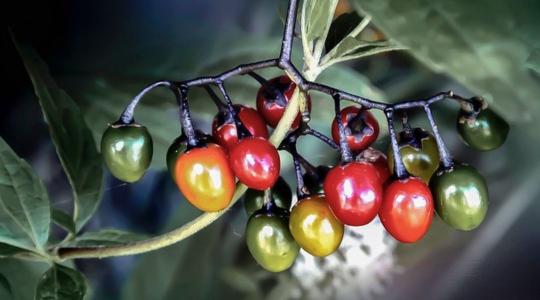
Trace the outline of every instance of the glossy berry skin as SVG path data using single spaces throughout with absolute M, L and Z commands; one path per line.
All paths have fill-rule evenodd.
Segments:
M 235 177 L 229 165 L 227 155 L 223 148 L 216 144 L 211 143 L 205 146 L 191 149 L 178 157 L 175 166 L 175 181 L 178 187 L 187 200 L 193 205 L 199 209 L 206 212 L 212 212 L 219 211 L 225 208 L 230 204 L 235 188 Z
M 249 250 L 255 260 L 265 269 L 272 272 L 280 272 L 289 268 L 294 262 L 299 252 L 300 247 L 296 242 L 290 232 L 288 226 L 288 217 L 270 213 L 255 213 L 249 220 L 246 227 L 246 242 Z
M 273 187 L 271 189 L 272 193 L 272 197 L 277 207 L 284 209 L 288 211 L 291 205 L 292 199 L 292 193 L 291 189 L 285 180 L 280 176 Z M 250 216 L 258 210 L 260 210 L 264 203 L 264 191 L 256 190 L 252 189 L 248 189 L 244 195 L 244 205 L 247 215 Z
M 167 167 L 173 179 L 174 179 L 175 175 L 175 166 L 177 158 L 186 151 L 187 147 L 187 137 L 184 135 L 180 135 L 182 136 L 177 137 L 169 147 L 166 155 L 166 159 Z M 202 144 L 212 143 L 212 137 L 201 132 L 197 132 L 198 141 Z
M 268 139 L 268 130 L 264 120 L 255 109 L 247 106 L 239 105 L 235 105 L 236 112 L 238 117 L 246 129 L 250 132 L 252 136 Z M 212 125 L 212 135 L 218 143 L 225 148 L 229 149 L 238 142 L 238 138 L 236 126 L 232 120 L 228 121 L 223 120 L 223 117 L 219 113 L 214 118 Z
M 471 148 L 481 151 L 489 151 L 499 148 L 506 140 L 509 130 L 509 126 L 507 122 L 489 108 L 481 111 L 476 117 L 469 117 L 466 112 L 460 111 L 457 124 L 457 129 L 463 141 Z
M 351 151 L 358 152 L 368 147 L 377 139 L 379 132 L 379 126 L 377 121 L 371 112 L 354 106 L 350 106 L 341 110 L 340 115 L 340 119 L 345 129 L 346 139 Z M 339 144 L 340 141 L 339 128 L 338 124 L 334 118 L 332 125 L 332 137 L 335 142 Z
M 317 195 L 303 199 L 296 203 L 291 212 L 289 223 L 289 228 L 294 238 L 303 249 L 312 255 L 322 257 L 329 255 L 336 251 L 339 247 L 343 238 L 344 230 L 344 226 L 334 215 L 330 209 L 323 195 Z
M 449 170 L 442 170 L 437 172 L 430 181 L 430 187 L 432 191 L 437 213 L 447 224 L 456 229 L 466 231 L 471 230 L 480 225 L 486 216 L 488 205 L 488 191 L 486 183 L 483 177 L 473 167 L 465 165 L 456 165 Z
M 280 172 L 280 158 L 277 150 L 268 140 L 256 137 L 250 137 L 243 139 L 231 148 L 229 154 L 230 165 L 239 181 L 252 189 L 259 190 L 265 190 L 272 187 L 278 179 Z
M 376 149 L 369 147 L 363 151 L 354 159 L 358 162 L 367 162 L 372 164 L 376 167 L 378 175 L 383 183 L 384 183 L 390 178 L 391 174 L 386 156 L 380 151 Z
M 351 162 L 344 165 L 337 166 L 331 169 L 327 175 L 324 182 L 324 190 L 327 201 L 334 214 L 342 223 L 352 226 L 358 226 L 367 224 L 373 220 L 377 214 L 382 202 L 382 183 L 377 171 L 376 167 L 372 164 L 364 162 Z
M 384 190 L 383 201 L 379 213 L 380 220 L 388 232 L 397 240 L 404 243 L 413 243 L 421 239 L 427 232 L 432 222 L 434 211 L 434 206 L 430 188 L 420 178 L 410 177 L 405 179 L 392 181 Z
M 292 98 L 296 85 L 288 76 L 284 75 L 272 79 L 268 81 L 269 85 L 273 85 L 281 92 L 284 97 L 282 98 L 276 98 L 275 94 L 271 91 L 269 91 L 263 86 L 258 90 L 256 104 L 257 110 L 262 116 L 268 125 L 275 128 L 281 119 L 285 111 L 287 104 Z M 296 129 L 300 125 L 301 119 L 301 114 L 299 113 L 293 122 L 291 129 Z M 311 99 L 308 95 L 307 102 L 307 109 L 311 112 Z
M 141 178 L 149 167 L 153 153 L 153 144 L 152 139 L 146 127 L 135 123 L 130 124 L 114 124 L 109 126 L 104 133 L 101 142 L 101 153 L 106 164 L 112 175 L 121 180 L 130 183 L 135 182 Z
M 428 183 L 431 177 L 439 167 L 439 154 L 435 138 L 429 133 L 420 128 L 415 128 L 416 134 L 418 137 L 417 144 L 405 141 L 404 132 L 401 132 L 398 136 L 398 141 L 400 144 L 400 153 L 404 165 L 409 174 L 419 177 L 427 183 Z M 391 172 L 394 172 L 394 156 L 391 148 L 388 149 L 388 164 Z

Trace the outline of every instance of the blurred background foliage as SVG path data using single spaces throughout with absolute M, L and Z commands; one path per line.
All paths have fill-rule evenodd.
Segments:
M 489 182 L 491 201 L 487 219 L 480 228 L 472 232 L 458 232 L 449 228 L 437 218 L 425 239 L 413 245 L 386 244 L 387 260 L 377 257 L 364 268 L 370 270 L 362 284 L 356 276 L 329 277 L 310 288 L 315 291 L 333 289 L 342 292 L 329 294 L 341 299 L 373 298 L 378 299 L 456 299 L 485 296 L 500 298 L 533 298 L 540 269 L 538 218 L 540 214 L 540 159 L 540 135 L 537 131 L 540 102 L 540 27 L 538 1 L 445 1 L 351 0 L 350 6 L 373 17 L 374 24 L 391 39 L 411 50 L 369 57 L 344 65 L 330 67 L 317 81 L 357 94 L 383 101 L 420 98 L 449 89 L 465 95 L 479 94 L 486 97 L 492 107 L 508 119 L 512 127 L 506 145 L 491 153 L 474 152 L 462 144 L 454 130 L 458 108 L 452 103 L 437 104 L 435 113 L 449 147 L 456 158 L 477 167 Z M 84 1 L 17 2 L 7 16 L 8 23 L 15 33 L 30 40 L 49 66 L 56 81 L 78 103 L 97 143 L 108 123 L 115 121 L 132 96 L 145 85 L 157 79 L 185 79 L 207 74 L 214 74 L 240 63 L 277 56 L 282 27 L 278 12 L 284 1 L 260 0 L 138 1 Z M 135 257 L 79 261 L 75 263 L 90 281 L 92 299 L 274 299 L 322 297 L 328 293 L 310 293 L 290 273 L 270 274 L 257 267 L 244 246 L 243 231 L 247 217 L 240 203 L 215 224 L 177 245 Z M 164 169 L 166 148 L 179 133 L 178 113 L 168 92 L 154 91 L 137 108 L 135 119 L 149 128 L 155 143 L 153 169 L 138 184 L 126 185 L 107 175 L 101 205 L 85 230 L 114 227 L 148 235 L 164 232 L 190 220 L 199 213 L 185 202 Z M 47 186 L 55 207 L 71 209 L 71 192 L 56 155 L 27 75 L 6 31 L 4 68 L 9 82 L 2 101 L 0 134 L 19 155 L 29 160 Z M 0 264 L 0 300 L 7 291 L 17 299 L 32 299 L 33 291 L 14 287 L 34 284 L 45 269 L 44 265 L 1 259 Z M 190 94 L 197 126 L 208 130 L 215 108 L 199 90 Z M 236 78 L 226 83 L 235 101 L 254 104 L 257 84 L 248 78 Z M 312 126 L 326 133 L 332 117 L 331 103 L 314 94 Z M 334 162 L 335 155 L 316 141 L 304 139 L 300 150 L 316 164 Z M 289 157 L 284 155 L 285 177 L 294 185 Z M 414 125 L 429 127 L 422 114 L 412 114 Z M 359 244 L 367 257 L 374 256 L 367 241 Z M 344 291 L 355 289 L 358 284 L 367 290 L 352 295 Z M 301 63 L 301 50 L 297 42 L 295 61 Z M 380 149 L 386 149 L 386 140 L 383 136 L 378 143 Z M 268 77 L 279 74 L 275 70 L 260 73 Z M 370 28 L 372 35 L 382 34 L 376 28 Z

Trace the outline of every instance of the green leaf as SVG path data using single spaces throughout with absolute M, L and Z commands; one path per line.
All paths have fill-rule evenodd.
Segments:
M 531 54 L 527 60 L 527 67 L 534 71 L 540 76 L 540 48 L 536 48 L 538 49 L 533 50 Z
M 51 213 L 52 221 L 56 224 L 70 233 L 75 234 L 76 232 L 76 227 L 74 222 L 71 216 L 63 211 L 59 209 L 52 208 Z
M 329 65 L 341 62 L 347 61 L 378 54 L 380 53 L 403 49 L 403 47 L 395 45 L 391 42 L 386 41 L 378 42 L 370 42 L 364 41 L 357 37 L 348 36 L 344 39 L 333 49 L 326 55 L 321 62 L 321 66 L 324 68 Z
M 0 258 L 14 256 L 23 253 L 30 253 L 28 250 L 12 246 L 7 244 L 1 243 L 0 244 Z
M 10 284 L 6 277 L 2 274 L 0 274 L 0 299 L 13 299 L 13 295 Z
M 0 285 L 0 299 L 5 300 L 11 299 L 18 300 L 34 300 L 35 288 L 41 276 L 48 268 L 48 264 L 41 262 L 32 262 L 11 258 L 8 259 L 0 259 L 0 277 L 7 279 L 11 292 L 11 296 L 5 297 L 2 293 L 2 288 Z
M 44 273 L 36 289 L 35 300 L 81 300 L 84 298 L 87 289 L 86 282 L 83 275 L 79 271 L 56 264 Z
M 331 26 L 336 6 L 337 6 L 338 0 L 305 0 L 303 6 L 304 17 L 302 22 L 305 26 L 303 38 L 309 43 L 316 42 L 322 42 L 324 45 L 330 26 Z
M 527 60 L 539 45 L 540 20 L 537 15 L 540 10 L 540 1 L 530 0 L 517 2 L 508 0 L 480 0 L 476 1 L 460 0 L 451 1 L 437 0 L 413 0 L 409 1 L 391 0 L 355 0 L 350 2 L 362 14 L 371 16 L 375 25 L 381 29 L 387 37 L 410 49 L 412 55 L 434 70 L 452 77 L 468 88 L 472 93 L 486 97 L 492 106 L 506 118 L 515 121 L 526 121 L 539 111 L 540 102 L 531 100 L 537 98 L 540 93 L 540 86 L 526 66 Z
M 67 246 L 83 247 L 90 246 L 101 246 L 121 244 L 137 241 L 145 238 L 145 236 L 138 234 L 115 229 L 104 229 L 99 231 L 93 232 L 86 232 L 78 237 L 71 243 Z
M 74 208 L 73 219 L 76 225 L 76 229 L 80 230 L 96 210 L 101 196 L 102 176 L 103 176 L 101 160 L 91 133 L 86 124 L 79 108 L 67 93 L 59 87 L 51 76 L 46 65 L 29 45 L 16 39 L 12 34 L 13 40 L 31 79 L 45 119 L 49 126 L 49 131 L 56 148 L 58 156 L 73 190 L 74 202 Z
M 12 246 L 32 250 L 36 249 L 42 250 L 48 238 L 50 221 L 50 211 L 48 195 L 43 183 L 34 172 L 30 165 L 16 155 L 13 151 L 1 137 L 0 140 L 0 243 L 4 243 Z

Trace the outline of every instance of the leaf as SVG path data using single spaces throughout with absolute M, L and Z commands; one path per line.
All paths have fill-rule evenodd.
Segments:
M 34 300 L 35 288 L 41 276 L 48 268 L 48 264 L 41 262 L 32 262 L 11 258 L 7 259 L 0 259 L 0 276 L 5 278 L 9 284 L 11 292 L 11 296 L 3 297 L 2 292 L 2 288 L 0 285 L 0 299 L 5 300 L 11 299 L 18 300 Z
M 350 13 L 345 13 L 341 15 L 333 21 L 330 27 L 328 35 L 326 39 L 325 44 L 326 52 L 331 51 L 335 46 L 352 32 L 359 24 L 362 19 L 355 11 Z
M 86 124 L 79 108 L 69 95 L 59 88 L 50 74 L 46 65 L 29 45 L 16 39 L 12 34 L 13 40 L 31 79 L 45 119 L 49 126 L 49 131 L 56 148 L 58 156 L 73 190 L 74 202 L 74 209 L 73 218 L 79 231 L 96 210 L 101 196 L 102 176 L 103 176 L 101 160 L 91 133 Z
M 51 210 L 51 214 L 52 220 L 53 222 L 67 231 L 72 234 L 76 234 L 76 227 L 72 217 L 63 211 L 59 209 L 52 208 Z
M 333 49 L 326 55 L 321 62 L 321 66 L 324 68 L 335 63 L 347 61 L 378 54 L 380 53 L 403 49 L 403 47 L 395 45 L 391 42 L 386 41 L 378 42 L 368 42 L 356 37 L 349 36 L 344 39 Z
M 0 274 L 0 299 L 13 299 L 13 295 L 9 281 L 7 279 L 4 275 Z
M 480 0 L 476 1 L 458 0 L 454 1 L 432 0 L 413 0 L 409 1 L 391 0 L 355 0 L 350 2 L 360 13 L 370 15 L 374 23 L 391 39 L 411 50 L 411 54 L 435 71 L 451 76 L 476 94 L 486 97 L 491 105 L 506 118 L 513 121 L 526 121 L 539 111 L 540 102 L 531 100 L 537 98 L 540 93 L 540 87 L 525 64 L 535 49 L 538 49 L 540 26 L 540 20 L 537 15 L 540 10 L 540 1 L 530 0 L 517 2 L 506 0 Z
M 93 232 L 87 232 L 79 236 L 71 243 L 67 246 L 83 247 L 90 246 L 101 246 L 121 244 L 137 241 L 145 238 L 146 236 L 130 232 L 114 229 L 104 229 L 99 231 Z
M 14 256 L 18 254 L 30 252 L 28 250 L 12 246 L 7 244 L 1 243 L 0 244 L 0 258 Z
M 43 183 L 34 172 L 30 165 L 16 155 L 13 151 L 1 137 L 0 139 L 0 242 L 13 246 L 30 250 L 38 249 L 42 250 L 48 238 L 50 221 L 50 211 L 48 195 Z
M 309 43 L 316 42 L 325 42 L 334 14 L 335 9 L 339 0 L 305 0 L 302 8 L 305 12 L 305 17 L 302 22 L 304 23 L 305 29 L 303 38 Z
M 36 291 L 35 300 L 83 300 L 87 289 L 86 282 L 83 275 L 79 271 L 56 264 L 43 274 L 40 281 L 37 286 Z
M 538 49 L 533 50 L 531 54 L 527 60 L 527 67 L 534 71 L 540 76 L 540 48 L 536 48 Z

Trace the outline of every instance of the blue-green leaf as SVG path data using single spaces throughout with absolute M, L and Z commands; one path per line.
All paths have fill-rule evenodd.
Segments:
M 52 208 L 51 211 L 51 217 L 53 222 L 68 232 L 72 234 L 76 234 L 76 226 L 71 216 L 63 211 L 59 209 Z
M 73 190 L 74 202 L 74 208 L 73 219 L 76 225 L 76 229 L 80 230 L 96 210 L 101 196 L 102 177 L 103 175 L 101 159 L 92 136 L 77 105 L 67 93 L 59 87 L 51 76 L 46 65 L 28 44 L 17 39 L 12 35 L 13 40 L 28 72 L 32 82 L 46 121 L 49 126 L 49 131 L 56 148 L 58 156 Z
M 337 6 L 338 0 L 305 0 L 302 8 L 305 18 L 302 22 L 305 26 L 303 38 L 305 38 L 308 43 L 320 41 L 324 45 L 330 26 L 331 26 L 336 6 Z
M 30 250 L 42 250 L 48 238 L 50 221 L 50 205 L 46 189 L 43 183 L 37 176 L 29 164 L 22 159 L 18 157 L 2 138 L 0 138 L 0 242 L 13 246 Z
M 363 14 L 371 16 L 373 21 L 389 38 L 410 49 L 411 54 L 435 71 L 451 76 L 468 88 L 473 93 L 486 97 L 491 105 L 507 119 L 515 121 L 526 121 L 540 111 L 540 101 L 534 101 L 540 93 L 540 83 L 533 76 L 526 64 L 528 59 L 539 46 L 540 36 L 540 20 L 537 15 L 540 10 L 540 2 L 533 0 L 518 1 L 504 0 L 479 0 L 475 1 L 463 0 L 446 1 L 442 0 L 355 0 L 350 3 Z

